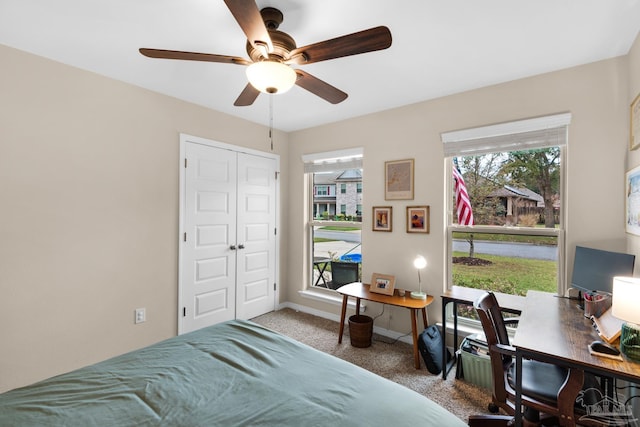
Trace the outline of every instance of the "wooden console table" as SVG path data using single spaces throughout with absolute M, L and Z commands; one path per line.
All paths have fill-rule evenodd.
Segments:
M 356 315 L 360 315 L 360 301 L 365 300 L 402 307 L 409 309 L 411 313 L 411 318 L 415 369 L 420 369 L 420 356 L 418 348 L 417 311 L 421 309 L 423 322 L 425 329 L 428 325 L 428 320 L 426 311 L 426 307 L 433 302 L 434 297 L 428 294 L 426 300 L 413 299 L 409 296 L 387 295 L 371 292 L 369 285 L 356 282 L 341 287 L 336 290 L 343 295 L 343 299 L 338 342 L 341 343 L 344 330 L 344 326 L 348 300 L 349 296 L 356 298 Z

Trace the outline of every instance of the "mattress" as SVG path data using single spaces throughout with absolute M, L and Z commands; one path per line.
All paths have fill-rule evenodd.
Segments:
M 426 397 L 347 362 L 317 350 L 249 321 L 234 320 L 175 337 L 141 349 L 24 387 L 0 394 L 0 426 L 251 426 L 255 425 L 268 426 L 465 426 L 464 422 Z

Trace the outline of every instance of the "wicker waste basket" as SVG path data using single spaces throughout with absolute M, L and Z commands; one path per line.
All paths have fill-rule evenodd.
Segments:
M 349 329 L 351 345 L 359 348 L 363 348 L 371 346 L 373 327 L 373 320 L 371 317 L 363 315 L 353 315 L 349 317 Z

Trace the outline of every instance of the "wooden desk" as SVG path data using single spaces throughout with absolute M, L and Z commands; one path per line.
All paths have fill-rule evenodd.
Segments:
M 634 383 L 640 383 L 640 363 L 630 361 L 625 358 L 622 362 L 589 354 L 588 346 L 593 340 L 600 340 L 590 320 L 584 317 L 583 311 L 578 308 L 575 300 L 559 297 L 553 294 L 536 291 L 528 291 L 524 305 L 512 344 L 516 347 L 517 390 L 521 390 L 521 367 L 523 357 L 544 361 L 574 369 L 586 370 L 597 375 L 622 379 Z M 521 425 L 521 415 L 517 410 L 516 425 Z M 520 396 L 516 395 L 516 408 L 521 404 Z
M 421 309 L 424 328 L 428 327 L 428 320 L 426 311 L 426 307 L 433 302 L 434 297 L 428 294 L 426 300 L 413 299 L 410 297 L 401 297 L 397 295 L 387 295 L 371 292 L 369 285 L 356 282 L 338 288 L 336 291 L 343 295 L 343 299 L 338 342 L 341 343 L 343 334 L 348 298 L 352 297 L 356 298 L 356 314 L 360 315 L 360 301 L 365 300 L 402 307 L 409 309 L 411 314 L 414 360 L 416 369 L 420 369 L 420 356 L 418 348 L 417 315 L 417 311 Z
M 443 328 L 442 353 L 443 361 L 447 361 L 447 352 L 446 339 L 447 323 L 446 306 L 451 303 L 453 304 L 453 350 L 454 355 L 449 362 L 445 362 L 442 373 L 443 380 L 447 378 L 448 373 L 456 362 L 456 351 L 458 348 L 458 323 L 457 304 L 472 305 L 481 296 L 485 294 L 486 290 L 456 286 L 452 286 L 451 290 L 445 292 L 442 296 L 442 320 Z M 497 299 L 500 306 L 503 311 L 519 315 L 524 305 L 525 297 L 500 293 L 495 293 Z

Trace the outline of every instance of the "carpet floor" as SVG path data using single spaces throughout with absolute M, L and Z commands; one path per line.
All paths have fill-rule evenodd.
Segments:
M 433 400 L 466 422 L 470 414 L 487 414 L 487 406 L 491 399 L 489 391 L 461 379 L 455 380 L 455 366 L 444 381 L 440 375 L 431 374 L 422 366 L 419 371 L 414 368 L 412 345 L 400 341 L 394 342 L 389 338 L 374 334 L 372 345 L 367 348 L 358 348 L 350 345 L 348 325 L 345 325 L 345 334 L 340 345 L 337 340 L 340 323 L 290 309 L 284 309 L 254 318 L 253 321 L 324 352 L 350 362 L 388 379 L 405 386 Z

